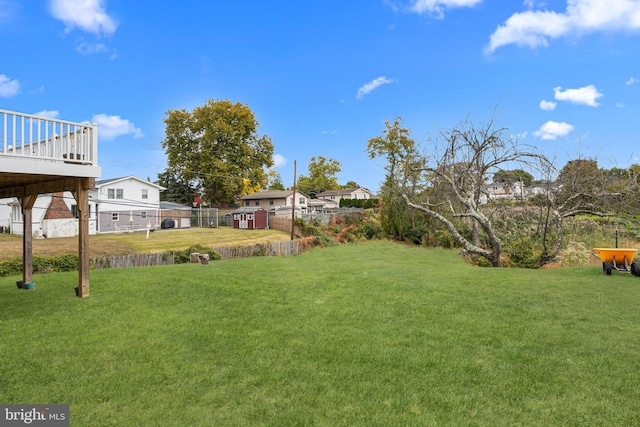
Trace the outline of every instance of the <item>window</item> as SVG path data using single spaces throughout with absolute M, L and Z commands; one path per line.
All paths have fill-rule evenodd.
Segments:
M 145 211 L 141 211 L 140 214 L 140 218 L 143 219 L 147 219 L 147 212 Z
M 260 201 L 259 200 L 255 200 L 255 206 L 260 206 Z
M 75 219 L 78 219 L 79 217 L 77 206 L 78 205 L 74 204 L 72 205 L 71 206 L 71 210 L 72 214 Z M 92 215 L 91 205 L 89 205 L 88 208 L 88 218 L 90 219 L 92 218 L 91 214 Z
M 142 195 L 141 195 L 143 200 L 149 199 L 148 198 L 148 190 L 146 189 L 142 189 Z
M 269 199 L 269 205 L 274 205 L 274 199 Z
M 249 206 L 249 203 L 251 203 L 247 200 L 244 201 L 244 206 Z
M 115 212 L 111 214 L 112 220 L 113 221 L 118 221 L 119 219 L 119 213 Z
M 330 198 L 331 200 L 335 200 L 335 195 L 331 195 Z
M 299 204 L 305 204 L 305 199 L 304 197 L 300 197 L 299 200 Z
M 358 193 L 354 194 L 354 199 L 358 199 L 358 194 L 356 194 Z
M 123 189 L 108 189 L 107 191 L 107 195 L 108 199 L 123 199 Z

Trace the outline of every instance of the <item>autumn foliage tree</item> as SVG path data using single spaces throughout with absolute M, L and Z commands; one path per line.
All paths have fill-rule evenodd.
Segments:
M 167 111 L 165 119 L 165 139 L 161 142 L 167 156 L 168 170 L 203 194 L 205 200 L 211 204 L 232 203 L 235 197 L 258 189 L 267 184 L 267 169 L 273 165 L 273 143 L 267 135 L 258 135 L 258 122 L 250 108 L 246 105 L 225 100 L 218 101 L 211 99 L 202 106 L 196 107 L 191 112 L 184 109 Z

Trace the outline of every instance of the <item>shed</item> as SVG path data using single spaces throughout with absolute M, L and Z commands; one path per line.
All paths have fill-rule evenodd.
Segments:
M 234 228 L 243 229 L 264 229 L 268 228 L 268 215 L 266 210 L 258 207 L 243 207 L 232 211 L 229 213 L 233 219 L 233 224 Z

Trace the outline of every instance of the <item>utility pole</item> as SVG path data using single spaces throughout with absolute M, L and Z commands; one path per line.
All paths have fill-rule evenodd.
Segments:
M 295 215 L 295 208 L 296 186 L 296 160 L 294 160 L 294 171 L 293 186 L 292 205 L 291 226 L 291 235 L 290 240 L 294 240 Z

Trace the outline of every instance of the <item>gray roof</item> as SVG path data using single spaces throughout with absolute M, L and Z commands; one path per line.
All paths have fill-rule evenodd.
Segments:
M 164 209 L 183 210 L 191 210 L 192 208 L 188 206 L 183 205 L 176 203 L 165 201 L 160 201 L 159 206 L 160 204 L 160 209 Z
M 293 192 L 292 190 L 269 190 L 267 191 L 260 191 L 252 193 L 240 198 L 240 200 L 255 200 L 272 199 L 285 198 L 291 196 Z M 296 190 L 297 193 L 304 194 L 298 190 Z
M 229 212 L 228 214 L 245 213 L 254 213 L 258 211 L 265 211 L 265 209 L 258 207 L 241 207 Z

